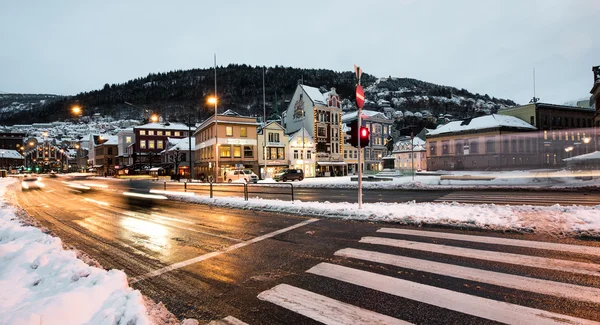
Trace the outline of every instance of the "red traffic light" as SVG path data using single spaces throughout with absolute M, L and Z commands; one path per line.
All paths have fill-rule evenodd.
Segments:
M 370 133 L 367 127 L 361 127 L 360 130 L 359 137 L 360 137 L 359 141 L 361 149 L 362 148 L 364 148 L 368 146 L 370 142 Z
M 365 127 L 361 127 L 360 132 L 360 137 L 363 138 L 367 138 L 369 136 L 369 132 L 367 128 Z

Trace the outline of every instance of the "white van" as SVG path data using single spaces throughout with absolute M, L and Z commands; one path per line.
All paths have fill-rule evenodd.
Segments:
M 258 176 L 252 172 L 253 171 L 247 169 L 245 170 L 237 169 L 239 170 L 231 170 L 227 172 L 225 176 L 225 180 L 229 183 L 237 181 L 245 181 L 249 183 L 251 182 L 256 184 L 258 180 Z

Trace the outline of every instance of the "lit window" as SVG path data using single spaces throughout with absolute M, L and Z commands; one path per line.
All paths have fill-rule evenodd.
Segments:
M 171 136 L 171 131 L 165 131 L 166 136 Z
M 227 158 L 231 157 L 231 147 L 229 146 L 221 146 L 220 149 L 220 157 L 227 157 Z
M 132 137 L 131 136 L 127 136 L 126 139 L 126 143 L 131 143 L 132 141 Z
M 241 127 L 240 130 L 240 136 L 243 137 L 247 137 L 247 127 Z
M 149 139 L 148 144 L 149 149 L 154 149 L 155 147 L 155 142 L 154 140 L 150 140 Z
M 241 146 L 234 146 L 233 152 L 234 156 L 234 158 L 241 158 Z
M 157 148 L 159 149 L 163 149 L 163 141 L 159 140 L 157 142 Z
M 174 134 L 174 136 L 180 136 L 180 132 L 179 131 L 175 131 Z
M 146 135 L 146 131 L 144 130 L 140 130 L 140 135 Z
M 226 136 L 230 136 L 229 137 L 233 136 L 233 128 L 230 126 L 226 126 Z
M 145 149 L 146 147 L 146 140 L 140 140 L 140 148 Z
M 148 135 L 154 135 L 154 130 L 149 130 L 148 133 Z
M 163 135 L 163 131 L 157 131 L 157 133 L 155 133 L 159 136 L 162 136 Z

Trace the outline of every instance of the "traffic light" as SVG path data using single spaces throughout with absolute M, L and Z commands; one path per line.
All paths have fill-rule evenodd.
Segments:
M 352 146 L 354 147 L 358 147 L 359 139 L 358 135 L 359 129 L 357 120 L 355 120 L 346 125 L 351 129 L 345 133 L 350 137 L 345 141 L 348 143 Z
M 360 130 L 360 147 L 363 148 L 367 147 L 369 145 L 370 141 L 370 133 L 367 127 L 361 127 Z

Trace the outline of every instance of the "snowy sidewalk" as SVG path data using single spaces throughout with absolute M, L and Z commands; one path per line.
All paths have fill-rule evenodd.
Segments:
M 0 289 L 0 324 L 36 325 L 41 324 L 107 324 L 176 324 L 176 319 L 160 304 L 155 306 L 151 301 L 145 299 L 140 292 L 129 287 L 126 274 L 118 270 L 106 271 L 96 267 L 89 266 L 77 257 L 74 251 L 64 250 L 60 238 L 53 237 L 32 226 L 24 226 L 15 215 L 15 210 L 7 204 L 5 196 L 7 188 L 15 179 L 0 178 Z M 152 308 L 150 315 L 146 306 Z
M 498 230 L 512 230 L 551 234 L 557 236 L 569 235 L 574 236 L 588 236 L 595 237 L 600 236 L 600 205 L 591 207 L 579 206 L 561 206 L 557 205 L 549 207 L 521 205 L 517 206 L 486 204 L 478 205 L 454 203 L 363 203 L 363 209 L 359 211 L 357 203 L 346 203 L 287 201 L 250 198 L 247 202 L 243 198 L 225 197 L 209 198 L 208 196 L 192 195 L 177 195 L 172 192 L 164 193 L 179 200 L 204 204 L 241 209 L 267 211 L 329 218 L 397 223 L 410 225 L 427 224 Z

